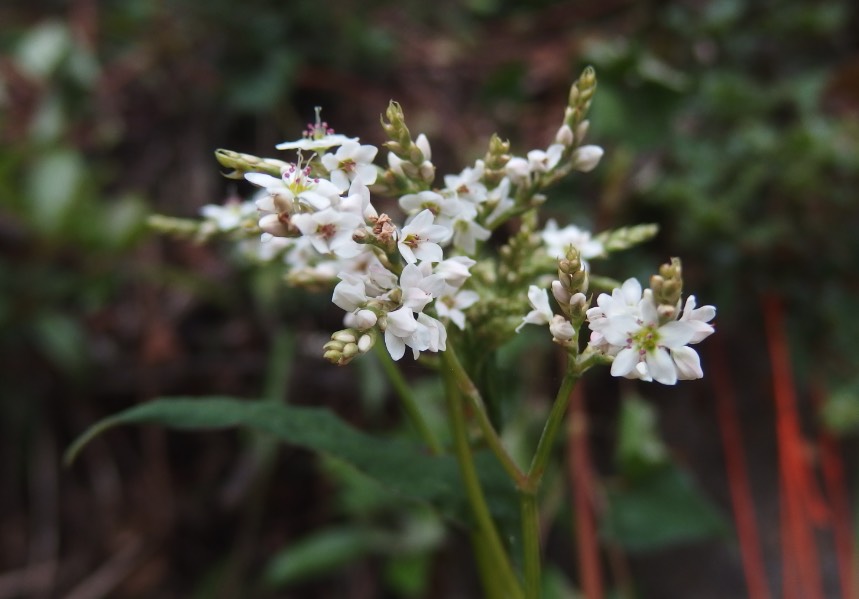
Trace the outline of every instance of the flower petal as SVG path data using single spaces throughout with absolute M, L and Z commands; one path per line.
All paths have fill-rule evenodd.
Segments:
M 645 357 L 645 361 L 647 365 L 650 375 L 658 382 L 668 385 L 674 385 L 677 381 L 677 370 L 672 359 L 667 350 L 659 348 L 654 351 L 648 352 Z

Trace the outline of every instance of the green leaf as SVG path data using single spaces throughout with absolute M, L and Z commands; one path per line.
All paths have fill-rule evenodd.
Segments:
M 729 528 L 724 518 L 700 491 L 687 473 L 674 464 L 669 464 L 628 486 L 608 490 L 608 509 L 602 524 L 602 535 L 631 551 L 649 550 L 675 544 L 712 537 L 727 537 Z
M 619 467 L 624 476 L 632 478 L 644 475 L 668 463 L 668 453 L 658 433 L 656 412 L 650 404 L 639 398 L 632 396 L 624 399 L 621 405 L 621 412 L 619 418 L 619 429 L 617 455 L 617 459 Z
M 363 528 L 343 527 L 329 529 L 313 534 L 285 548 L 273 556 L 265 568 L 262 578 L 265 585 L 272 588 L 278 588 L 324 574 L 370 553 L 379 546 L 380 536 L 372 531 Z
M 66 461 L 71 462 L 82 448 L 94 437 L 118 425 L 152 423 L 179 429 L 205 430 L 244 427 L 269 432 L 279 440 L 340 459 L 399 495 L 433 505 L 450 517 L 460 518 L 467 513 L 465 497 L 461 487 L 457 463 L 451 456 L 432 456 L 420 445 L 406 440 L 378 438 L 357 430 L 326 409 L 294 406 L 260 401 L 245 401 L 221 397 L 160 399 L 136 406 L 95 424 L 76 440 L 67 451 Z M 475 455 L 477 468 L 493 514 L 509 530 L 517 530 L 518 512 L 514 488 L 492 455 L 484 452 Z

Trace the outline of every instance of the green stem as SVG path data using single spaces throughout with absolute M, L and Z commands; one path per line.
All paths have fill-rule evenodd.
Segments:
M 494 568 L 503 586 L 507 591 L 506 596 L 517 599 L 524 599 L 521 588 L 491 517 L 474 463 L 469 442 L 466 421 L 460 394 L 454 377 L 445 371 L 445 387 L 451 430 L 453 437 L 455 453 L 458 461 L 467 498 L 477 527 L 477 531 L 485 543 L 485 558 L 494 564 Z
M 479 391 L 461 364 L 450 340 L 448 338 L 446 350 L 442 354 L 443 363 L 453 377 L 456 385 L 469 402 L 488 446 L 518 488 L 523 488 L 527 483 L 527 478 L 524 473 L 517 465 L 504 447 L 498 434 L 490 420 L 484 403 Z
M 384 344 L 376 343 L 375 347 L 383 368 L 388 378 L 398 395 L 408 418 L 417 431 L 420 437 L 427 445 L 433 455 L 440 455 L 443 451 L 442 445 L 424 419 L 419 409 L 413 393 L 407 382 L 386 350 Z
M 539 599 L 541 591 L 541 551 L 537 497 L 535 492 L 520 491 L 519 495 L 520 501 L 520 511 L 522 523 L 525 591 L 527 599 Z
M 534 491 L 538 488 L 548 462 L 555 439 L 563 422 L 565 413 L 569 405 L 573 388 L 581 376 L 578 370 L 568 370 L 561 385 L 540 438 L 537 449 L 528 472 L 527 477 L 530 489 Z
M 471 539 L 479 575 L 485 595 L 487 599 L 505 599 L 505 594 L 502 582 L 497 575 L 487 544 L 481 534 L 477 531 L 473 531 L 471 535 Z

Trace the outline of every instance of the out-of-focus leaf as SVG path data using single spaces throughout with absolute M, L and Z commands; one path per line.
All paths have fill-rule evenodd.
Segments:
M 335 457 L 349 464 L 400 496 L 428 503 L 435 506 L 451 518 L 464 519 L 466 503 L 455 460 L 449 456 L 431 456 L 422 446 L 405 440 L 374 437 L 354 428 L 326 409 L 294 406 L 261 401 L 246 401 L 220 397 L 160 399 L 136 406 L 95 424 L 76 440 L 67 452 L 66 459 L 70 462 L 92 438 L 117 425 L 151 423 L 179 429 L 211 430 L 243 426 L 269 432 L 281 441 Z M 518 511 L 514 489 L 500 466 L 491 454 L 479 453 L 475 459 L 491 512 L 508 530 L 517 531 Z
M 357 527 L 344 527 L 324 530 L 291 544 L 273 556 L 265 567 L 262 578 L 265 585 L 272 588 L 277 588 L 328 573 L 371 552 L 378 547 L 381 538 L 371 530 Z
M 645 401 L 636 397 L 628 397 L 622 403 L 619 421 L 619 433 L 617 453 L 617 460 L 622 473 L 627 477 L 634 478 L 642 476 L 667 463 L 668 459 L 667 450 L 658 433 L 656 415 L 652 406 Z
M 724 518 L 701 493 L 692 480 L 684 471 L 675 465 L 669 464 L 626 486 L 619 486 L 608 490 L 608 509 L 602 524 L 602 535 L 630 551 L 649 550 L 680 543 L 714 537 L 726 537 L 730 528 Z
M 387 585 L 401 597 L 407 598 L 422 597 L 426 595 L 431 563 L 431 555 L 424 553 L 394 555 L 385 564 L 384 576 Z
M 119 248 L 128 247 L 145 228 L 146 217 L 148 212 L 146 205 L 141 198 L 129 195 L 120 198 L 104 207 L 103 212 L 102 234 L 111 247 Z
M 84 365 L 87 353 L 85 347 L 86 338 L 78 322 L 72 319 L 57 313 L 50 313 L 43 315 L 33 323 L 36 331 L 36 335 L 40 348 L 57 367 L 69 373 L 79 372 Z
M 84 172 L 84 164 L 79 154 L 66 150 L 56 150 L 44 156 L 36 163 L 28 174 L 28 193 L 32 221 L 36 228 L 48 234 L 56 233 L 72 209 Z

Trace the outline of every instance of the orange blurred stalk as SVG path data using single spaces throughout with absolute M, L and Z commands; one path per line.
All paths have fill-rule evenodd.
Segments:
M 725 357 L 724 345 L 718 339 L 711 354 L 713 371 L 712 378 L 715 390 L 717 415 L 722 439 L 729 488 L 745 578 L 749 599 L 770 599 L 770 593 L 764 567 L 752 494 L 749 485 L 741 432 L 735 406 L 735 392 Z
M 762 301 L 765 330 L 773 378 L 773 393 L 775 403 L 780 476 L 781 531 L 783 564 L 783 594 L 787 599 L 798 596 L 804 599 L 823 599 L 817 549 L 812 528 L 812 521 L 821 522 L 826 519 L 826 508 L 816 490 L 804 456 L 803 444 L 796 404 L 796 394 L 791 372 L 791 367 L 785 328 L 785 320 L 781 301 L 776 295 L 767 295 Z
M 588 599 L 603 599 L 603 587 L 600 569 L 599 547 L 596 530 L 595 516 L 594 484 L 587 438 L 588 423 L 584 399 L 583 385 L 579 384 L 573 390 L 568 418 L 570 479 L 572 483 L 573 507 L 576 525 L 576 541 L 579 564 L 579 574 L 584 595 Z
M 821 426 L 818 439 L 822 471 L 832 515 L 832 527 L 842 595 L 846 599 L 859 599 L 859 577 L 856 572 L 859 568 L 852 535 L 853 529 L 849 497 L 839 445 L 837 440 L 825 426 Z M 823 406 L 823 399 L 826 394 L 821 384 L 816 384 L 812 397 L 818 412 Z

